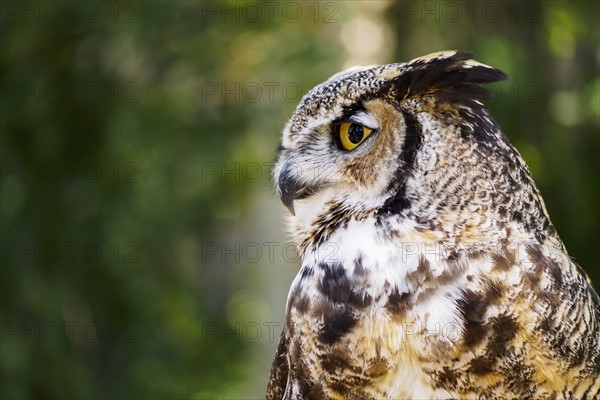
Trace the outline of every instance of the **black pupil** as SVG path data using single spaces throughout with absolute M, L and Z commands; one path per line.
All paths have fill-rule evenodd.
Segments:
M 364 134 L 364 130 L 362 126 L 360 125 L 355 124 L 351 124 L 351 125 L 348 130 L 348 138 L 352 143 L 356 144 L 360 143 L 363 138 Z

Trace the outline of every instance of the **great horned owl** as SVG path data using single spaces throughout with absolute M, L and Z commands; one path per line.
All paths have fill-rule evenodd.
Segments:
M 543 399 L 597 399 L 600 395 L 600 300 L 585 273 L 571 260 L 550 221 L 542 199 L 523 160 L 481 102 L 487 93 L 478 84 L 505 79 L 503 72 L 473 60 L 469 54 L 451 51 L 428 55 L 406 63 L 356 69 L 339 73 L 306 94 L 286 126 L 273 175 L 282 201 L 291 212 L 290 227 L 303 261 L 288 296 L 286 319 L 268 385 L 267 399 L 401 399 L 420 398 Z

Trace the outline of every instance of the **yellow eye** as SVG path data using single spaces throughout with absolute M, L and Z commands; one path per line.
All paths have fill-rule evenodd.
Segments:
M 368 128 L 358 124 L 349 122 L 344 122 L 339 125 L 339 138 L 341 145 L 343 149 L 349 151 L 354 149 L 368 137 L 372 132 L 372 130 Z

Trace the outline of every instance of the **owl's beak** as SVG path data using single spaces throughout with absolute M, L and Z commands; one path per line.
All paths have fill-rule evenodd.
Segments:
M 279 175 L 278 182 L 278 191 L 282 202 L 294 217 L 295 216 L 294 201 L 308 198 L 316 193 L 324 187 L 325 183 L 305 183 L 300 180 L 298 175 L 300 171 L 299 166 L 292 164 L 288 159 L 285 163 Z
M 289 162 L 286 162 L 284 166 L 279 175 L 278 184 L 280 198 L 284 206 L 289 210 L 291 214 L 295 216 L 294 201 L 297 197 L 297 194 L 302 187 L 302 185 L 294 178 L 292 169 L 290 166 Z

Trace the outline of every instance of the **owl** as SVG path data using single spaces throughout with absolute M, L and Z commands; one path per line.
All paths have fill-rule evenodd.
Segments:
M 473 60 L 470 54 L 448 51 L 417 58 L 407 63 L 353 69 L 338 73 L 306 94 L 285 127 L 273 174 L 279 196 L 290 213 L 289 227 L 303 262 L 288 294 L 285 323 L 268 382 L 267 399 L 600 399 L 600 300 L 583 270 L 571 260 L 552 223 L 527 166 L 483 104 L 487 93 L 479 84 L 506 79 L 501 71 Z

